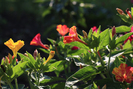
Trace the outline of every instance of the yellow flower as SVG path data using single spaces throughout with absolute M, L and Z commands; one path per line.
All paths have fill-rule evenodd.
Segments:
M 49 56 L 47 59 L 43 64 L 46 64 L 49 60 L 53 58 L 55 54 L 55 51 L 50 51 Z
M 18 50 L 24 46 L 24 41 L 19 40 L 16 42 L 15 42 L 10 38 L 9 40 L 4 43 L 4 44 L 12 50 L 14 57 L 18 56 L 17 55 Z

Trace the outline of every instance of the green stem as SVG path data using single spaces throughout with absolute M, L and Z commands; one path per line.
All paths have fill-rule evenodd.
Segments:
M 99 75 L 104 79 L 107 78 L 102 74 Z
M 9 88 L 14 89 L 10 81 L 9 83 L 7 80 L 7 84 L 11 87 Z
M 37 83 L 38 87 L 40 84 L 39 79 L 40 81 L 40 71 L 39 71 Z
M 110 63 L 111 53 L 111 49 L 110 51 L 108 63 L 108 68 L 107 66 L 108 70 L 108 74 L 110 74 Z
M 69 61 L 68 64 L 68 72 L 71 73 L 71 67 L 70 64 L 71 66 L 71 61 Z
M 103 67 L 105 66 L 103 61 L 99 53 L 97 51 L 96 54 L 98 57 Z
M 68 77 L 67 74 L 66 68 L 64 63 L 63 65 L 66 78 Z
M 18 89 L 17 77 L 16 79 L 15 77 L 15 83 L 16 89 Z
M 36 72 L 35 70 L 35 73 L 36 83 L 38 86 L 38 78 Z

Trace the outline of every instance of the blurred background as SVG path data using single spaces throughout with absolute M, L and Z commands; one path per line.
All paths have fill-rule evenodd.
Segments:
M 59 24 L 66 24 L 69 28 L 73 26 L 73 25 L 77 26 L 79 34 L 82 30 L 86 30 L 84 31 L 89 32 L 90 28 L 94 26 L 98 26 L 101 25 L 102 29 L 103 30 L 107 28 L 111 28 L 113 26 L 118 26 L 127 23 L 125 23 L 116 15 L 117 13 L 116 8 L 120 8 L 124 11 L 132 6 L 132 0 L 0 0 L 0 57 L 2 60 L 2 57 L 7 56 L 9 52 L 10 53 L 12 54 L 12 52 L 9 48 L 4 45 L 4 42 L 10 39 L 11 37 L 15 42 L 18 40 L 23 40 L 25 41 L 25 45 L 23 48 L 18 51 L 24 54 L 27 50 L 29 53 L 33 53 L 33 52 L 37 47 L 29 45 L 33 37 L 38 33 L 42 34 L 41 35 L 42 42 L 45 44 L 50 44 L 47 38 L 55 39 L 56 40 L 59 36 L 58 32 L 56 30 L 56 26 Z

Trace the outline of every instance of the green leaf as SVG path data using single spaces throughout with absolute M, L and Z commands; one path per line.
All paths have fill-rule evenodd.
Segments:
M 45 53 L 49 54 L 49 51 L 43 48 L 37 48 L 40 50 L 44 52 Z
M 89 40 L 91 38 L 93 30 L 92 31 L 92 27 L 89 31 L 88 36 Z
M 30 53 L 26 52 L 27 53 L 30 60 L 30 62 L 32 65 L 30 66 L 34 66 L 36 61 L 32 55 Z
M 127 38 L 133 34 L 133 32 L 129 33 L 128 33 L 122 36 L 117 39 L 116 38 L 116 42 L 115 45 L 118 46 L 124 42 Z
M 132 29 L 131 28 L 127 26 L 122 25 L 114 28 L 116 28 L 116 33 L 121 33 L 128 32 Z M 111 30 L 112 30 L 112 29 L 111 28 Z
M 130 40 L 129 40 L 124 44 L 123 49 L 131 48 L 132 46 L 130 42 Z
M 133 7 L 131 7 L 131 14 L 133 17 Z
M 133 24 L 133 20 L 131 20 L 129 16 L 122 15 L 118 14 L 118 16 L 120 16 L 123 21 L 129 23 L 129 24 Z
M 52 39 L 48 38 L 47 38 L 53 45 L 56 41 Z
M 13 76 L 12 74 L 11 78 L 13 78 L 13 79 L 18 77 L 24 73 L 26 68 L 26 66 L 28 62 L 26 61 L 21 63 L 20 61 L 14 68 L 13 66 Z
M 104 31 L 100 33 L 99 37 L 100 39 L 100 43 L 98 47 L 98 50 L 102 49 L 104 47 L 109 44 L 109 29 L 108 29 L 104 30 Z
M 70 87 L 76 83 L 80 81 L 82 81 L 87 78 L 91 78 L 95 75 L 97 74 L 97 73 L 95 68 L 91 66 L 86 66 L 88 67 L 85 67 L 79 70 L 68 78 L 65 85 L 69 87 Z
M 67 61 L 65 60 L 60 60 L 62 61 L 58 61 L 54 63 L 52 63 L 52 64 L 48 66 L 49 70 L 44 70 L 45 72 L 49 72 L 56 71 L 60 72 L 64 70 L 63 64 Z
M 40 82 L 40 85 L 43 85 L 41 86 L 46 85 L 50 85 L 52 89 L 64 89 L 65 83 L 66 80 L 62 78 L 56 77 L 52 77 L 49 79 L 45 79 Z
M 18 53 L 19 57 L 20 55 L 21 61 L 29 61 L 29 58 L 26 56 L 20 53 Z
M 71 50 L 66 54 L 68 55 L 72 55 L 70 56 L 75 55 L 82 55 L 80 54 L 85 53 L 83 52 L 88 50 L 83 49 L 79 49 L 77 50 Z
M 64 89 L 65 85 L 65 82 L 60 82 L 62 83 L 54 83 L 52 86 L 51 84 L 51 89 Z
M 82 43 L 75 41 L 76 42 L 72 42 L 68 44 L 65 45 L 67 45 L 76 46 L 80 48 L 81 49 L 91 50 L 89 48 L 89 47 Z
M 49 8 L 45 9 L 46 10 L 42 13 L 42 17 L 45 17 L 47 15 L 51 12 Z

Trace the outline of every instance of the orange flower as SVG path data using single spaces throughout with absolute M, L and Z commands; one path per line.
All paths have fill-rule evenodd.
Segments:
M 59 33 L 60 34 L 63 36 L 69 32 L 69 28 L 65 25 L 57 25 L 57 29 L 56 29 Z
M 41 37 L 40 39 L 41 36 L 39 32 L 32 40 L 30 43 L 30 45 L 39 46 L 40 46 L 46 49 L 50 49 L 49 48 L 46 44 L 45 46 L 41 41 Z
M 128 64 L 121 63 L 119 67 L 118 68 L 116 67 L 113 69 L 112 74 L 114 74 L 116 79 L 117 80 L 121 82 L 127 81 L 125 82 L 130 83 L 131 83 L 132 80 L 133 82 L 133 75 L 132 77 L 133 72 L 132 74 L 133 70 L 133 67 L 129 66 L 126 65 Z
M 76 41 L 80 42 L 86 45 L 88 44 L 82 41 L 82 40 L 78 38 L 78 34 L 76 28 L 77 30 L 76 26 L 72 26 L 74 27 L 71 27 L 69 32 L 69 36 L 64 36 L 64 40 L 63 41 L 66 45 L 66 43 L 70 43 Z
M 46 64 L 49 60 L 53 58 L 55 54 L 55 51 L 50 51 L 49 56 L 47 59 L 43 64 Z
M 19 40 L 16 42 L 15 42 L 10 38 L 9 40 L 4 43 L 4 44 L 10 48 L 13 52 L 14 57 L 18 56 L 17 55 L 18 50 L 24 46 L 24 41 Z

